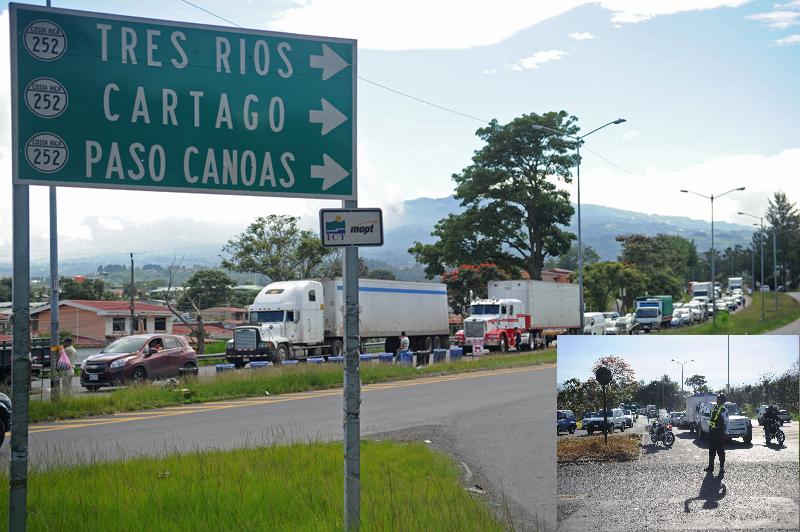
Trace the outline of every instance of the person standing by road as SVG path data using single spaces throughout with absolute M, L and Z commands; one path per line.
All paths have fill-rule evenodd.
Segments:
M 710 431 L 709 446 L 709 466 L 703 470 L 710 474 L 713 474 L 715 454 L 719 457 L 719 461 L 720 465 L 719 472 L 720 477 L 724 475 L 725 454 L 724 446 L 725 442 L 725 430 L 728 423 L 728 415 L 724 405 L 727 399 L 725 395 L 721 393 L 717 397 L 717 402 L 713 407 L 710 414 L 709 427 Z
M 73 344 L 73 340 L 70 338 L 65 338 L 63 342 L 63 348 L 70 362 L 70 368 L 59 371 L 59 376 L 61 391 L 60 389 L 62 395 L 72 395 L 72 381 L 74 374 L 74 368 L 77 361 L 77 352 Z
M 522 340 L 521 333 L 517 327 L 515 327 L 513 333 L 515 346 L 517 351 L 521 351 L 521 346 Z

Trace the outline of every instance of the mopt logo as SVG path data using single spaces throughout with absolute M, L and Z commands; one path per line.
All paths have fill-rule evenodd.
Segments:
M 357 208 L 353 209 L 320 209 L 320 231 L 322 246 L 383 246 L 383 232 L 382 213 L 380 209 L 372 208 Z
M 331 242 L 343 241 L 346 233 L 346 222 L 342 216 L 338 215 L 333 220 L 325 222 L 325 235 L 326 241 Z

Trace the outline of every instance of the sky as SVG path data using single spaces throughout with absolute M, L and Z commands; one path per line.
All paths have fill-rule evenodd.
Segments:
M 390 228 L 405 199 L 446 196 L 454 192 L 451 176 L 469 164 L 473 153 L 481 145 L 474 132 L 493 117 L 504 123 L 522 114 L 564 109 L 578 117 L 584 132 L 622 116 L 628 122 L 606 128 L 587 139 L 581 171 L 581 201 L 635 211 L 710 220 L 710 201 L 678 192 L 683 187 L 709 196 L 743 185 L 746 189 L 715 201 L 715 220 L 749 224 L 736 211 L 762 214 L 773 191 L 783 189 L 795 203 L 800 197 L 800 109 L 797 98 L 800 74 L 800 1 L 695 0 L 466 1 L 407 1 L 283 0 L 243 1 L 193 0 L 198 6 L 248 28 L 354 38 L 358 40 L 358 145 L 359 205 L 384 208 L 386 225 Z M 274 213 L 302 216 L 304 226 L 315 228 L 319 208 L 339 205 L 333 201 L 61 188 L 59 192 L 59 238 L 62 259 L 97 251 L 157 251 L 177 240 L 200 243 L 212 238 L 224 241 L 259 216 Z M 7 4 L 1 4 L 0 25 L 0 191 L 0 262 L 11 256 L 10 100 Z M 225 22 L 180 0 L 99 1 L 89 0 L 53 0 L 56 7 L 228 26 Z M 34 260 L 47 257 L 48 205 L 46 188 L 31 187 L 31 253 Z M 400 95 L 395 90 L 467 115 L 449 112 Z M 575 197 L 575 183 L 562 185 Z
M 672 359 L 684 363 L 684 379 L 696 374 L 704 375 L 711 389 L 723 388 L 727 382 L 728 340 L 730 341 L 730 386 L 756 383 L 761 375 L 772 374 L 776 376 L 783 374 L 795 363 L 800 362 L 800 337 L 795 335 L 713 336 L 634 335 L 630 336 L 560 336 L 558 340 L 558 357 L 557 382 L 562 383 L 571 378 L 585 380 L 591 376 L 591 368 L 599 358 L 610 355 L 622 357 L 629 363 L 636 373 L 636 379 L 648 382 L 659 379 L 665 374 L 678 383 L 681 379 L 681 366 Z

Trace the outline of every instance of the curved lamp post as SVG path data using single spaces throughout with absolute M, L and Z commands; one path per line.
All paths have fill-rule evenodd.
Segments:
M 580 166 L 581 162 L 580 149 L 583 139 L 596 132 L 610 125 L 618 125 L 627 121 L 623 118 L 619 118 L 594 129 L 583 135 L 577 136 L 571 135 L 559 130 L 540 125 L 531 126 L 535 129 L 544 130 L 569 138 L 575 142 L 577 159 L 576 179 L 577 193 L 577 215 L 578 237 L 578 273 L 579 295 L 579 324 L 581 335 L 583 332 L 584 299 L 583 288 L 583 256 L 582 243 L 581 220 L 580 172 Z

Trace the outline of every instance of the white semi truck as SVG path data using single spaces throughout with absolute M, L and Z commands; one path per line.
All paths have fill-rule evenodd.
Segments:
M 226 360 L 240 368 L 252 361 L 271 361 L 275 363 L 317 355 L 323 356 L 332 355 L 341 356 L 344 352 L 343 284 L 341 278 L 276 282 L 263 288 L 249 308 L 249 324 L 236 327 L 233 339 L 226 345 Z M 359 331 L 361 344 L 376 340 L 384 341 L 384 351 L 394 352 L 399 348 L 401 331 L 407 332 L 412 350 L 428 350 L 447 346 L 449 340 L 447 290 L 444 284 L 359 279 Z
M 578 317 L 578 286 L 574 284 L 548 282 L 529 280 L 508 280 L 506 281 L 490 281 L 487 288 L 488 298 L 475 300 L 471 304 L 469 317 L 464 320 L 464 329 L 455 334 L 455 343 L 469 348 L 475 339 L 483 339 L 483 345 L 492 350 L 504 351 L 510 346 L 514 346 L 514 327 L 521 332 L 523 346 L 531 348 L 544 344 L 548 333 L 579 334 L 581 327 Z

